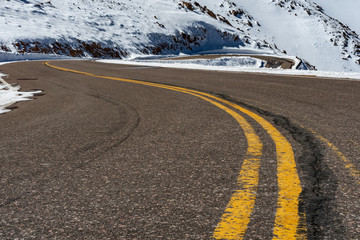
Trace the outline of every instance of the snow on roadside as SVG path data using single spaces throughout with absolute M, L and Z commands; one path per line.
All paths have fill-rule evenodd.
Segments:
M 176 64 L 201 66 L 210 66 L 225 67 L 228 69 L 237 68 L 240 66 L 243 68 L 255 68 L 255 69 L 264 67 L 266 65 L 266 61 L 261 60 L 256 58 L 248 57 L 219 57 L 221 58 L 211 59 L 202 59 L 180 60 L 148 60 L 147 62 L 163 64 L 163 63 L 168 64 Z M 135 62 L 143 62 L 140 60 L 135 60 Z
M 343 79 L 353 79 L 360 80 L 360 72 L 335 72 L 321 71 L 305 70 L 283 69 L 278 69 L 260 68 L 255 65 L 250 66 L 248 65 L 235 65 L 231 66 L 225 65 L 220 65 L 225 62 L 214 59 L 203 61 L 196 62 L 194 64 L 193 60 L 189 61 L 179 60 L 175 61 L 173 60 L 169 61 L 161 60 L 146 60 L 142 61 L 135 58 L 136 59 L 130 60 L 112 60 L 114 59 L 96 60 L 99 62 L 116 64 L 135 65 L 141 66 L 164 67 L 170 68 L 189 69 L 205 70 L 222 71 L 239 72 L 260 73 L 272 74 L 289 75 L 299 76 L 320 77 L 332 78 Z M 210 64 L 208 63 L 214 61 Z M 218 65 L 215 63 L 220 63 Z
M 20 92 L 20 87 L 19 85 L 15 86 L 12 86 L 5 81 L 2 77 L 7 76 L 5 75 L 0 73 L 0 114 L 7 113 L 5 112 L 9 112 L 12 110 L 5 108 L 17 102 L 24 101 L 32 100 L 32 96 L 33 98 L 35 94 L 41 93 L 41 91 L 40 90 L 36 91 L 26 92 Z
M 79 58 L 75 58 L 66 56 L 50 54 L 29 53 L 12 53 L 0 52 L 0 65 L 3 63 L 14 61 L 19 61 L 38 60 L 58 60 L 73 59 L 77 59 Z
M 234 57 L 230 60 L 224 60 L 227 62 L 227 66 L 236 68 L 240 67 L 253 68 L 263 68 L 267 62 L 263 60 L 260 60 L 257 56 L 277 58 L 281 58 L 290 60 L 294 62 L 292 69 L 297 70 L 308 70 L 301 59 L 297 57 L 279 53 L 275 54 L 271 51 L 264 49 L 258 49 L 243 47 L 244 48 L 228 47 L 223 47 L 222 49 L 218 49 L 202 51 L 193 56 L 206 55 L 224 55 L 224 57 Z M 148 60 L 152 62 L 157 62 L 154 60 L 162 59 L 161 63 L 171 62 L 170 60 L 166 61 L 163 60 L 169 58 L 186 57 L 190 57 L 193 55 L 189 54 L 180 53 L 179 55 L 147 55 L 133 54 L 129 56 L 126 60 L 131 61 L 136 61 L 141 62 L 145 60 Z M 211 59 L 210 61 L 192 62 L 186 62 L 183 60 L 177 63 L 186 64 L 184 63 L 193 64 L 206 65 L 210 64 L 212 66 L 225 66 L 223 61 L 219 61 L 216 59 Z M 257 61 L 257 63 L 252 65 L 247 64 L 243 60 L 239 60 L 233 59 L 242 57 L 246 57 L 251 58 Z

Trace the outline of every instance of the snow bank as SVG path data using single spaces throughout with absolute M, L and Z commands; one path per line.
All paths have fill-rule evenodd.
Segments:
M 99 62 L 117 64 L 135 65 L 144 66 L 163 67 L 185 69 L 210 70 L 215 71 L 245 72 L 254 73 L 279 74 L 284 75 L 304 76 L 315 77 L 323 77 L 330 78 L 360 80 L 360 73 L 340 72 L 316 71 L 309 70 L 279 69 L 274 69 L 264 68 L 258 67 L 265 63 L 260 60 L 253 58 L 246 59 L 246 57 L 241 58 L 235 57 L 235 59 L 231 59 L 230 57 L 223 57 L 228 60 L 211 59 L 207 60 L 203 58 L 201 61 L 193 60 L 150 60 L 142 61 L 137 59 L 131 60 L 115 60 L 111 59 L 107 60 L 98 60 Z M 252 64 L 244 64 L 253 61 L 249 59 L 253 59 L 258 62 Z
M 274 55 L 274 51 L 267 49 L 260 49 L 245 47 L 240 47 L 242 48 L 236 47 L 223 47 L 222 49 L 218 49 L 202 51 L 196 54 L 206 55 L 207 54 L 225 54 L 252 55 Z M 276 56 L 279 57 L 280 53 Z M 285 53 L 284 56 L 286 56 Z
M 222 58 L 210 59 L 202 59 L 180 60 L 139 60 L 137 59 L 129 61 L 130 60 L 111 60 L 113 59 L 105 60 L 97 60 L 100 62 L 106 63 L 125 64 L 129 64 L 145 66 L 166 67 L 174 68 L 195 69 L 211 70 L 230 71 L 237 71 L 240 69 L 257 69 L 262 68 L 266 65 L 266 61 L 254 58 L 248 57 L 220 57 Z
M 47 54 L 26 53 L 12 53 L 0 52 L 0 62 L 22 61 L 33 60 L 46 60 L 59 59 L 57 60 L 66 59 L 75 59 L 70 57 L 57 55 Z
M 32 96 L 33 98 L 35 94 L 38 94 L 42 92 L 40 91 L 24 92 L 20 92 L 20 86 L 12 86 L 5 81 L 2 77 L 6 76 L 5 75 L 0 73 L 0 114 L 2 114 L 11 111 L 10 109 L 5 108 L 17 102 L 31 100 Z
M 211 67 L 215 66 L 220 67 L 224 67 L 227 69 L 240 68 L 238 67 L 245 68 L 255 68 L 255 69 L 264 67 L 266 65 L 266 61 L 250 57 L 219 57 L 221 58 L 211 59 L 202 59 L 180 60 L 149 60 L 145 62 L 153 63 L 175 65 L 179 64 L 184 65 L 188 65 L 207 67 Z M 143 61 L 135 60 L 135 62 L 139 62 L 141 63 Z

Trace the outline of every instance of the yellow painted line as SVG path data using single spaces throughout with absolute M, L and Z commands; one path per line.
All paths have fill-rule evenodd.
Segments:
M 297 172 L 295 159 L 291 144 L 287 140 L 281 133 L 266 120 L 260 116 L 229 101 L 218 98 L 205 93 L 202 94 L 213 98 L 235 108 L 254 119 L 257 122 L 265 129 L 275 143 L 277 156 L 277 174 L 279 191 L 278 196 L 278 203 L 274 229 L 274 239 L 306 239 L 305 233 L 307 232 L 306 225 L 305 226 L 306 218 L 303 212 L 301 215 L 298 210 L 299 204 L 299 196 L 302 190 L 300 180 Z M 218 238 L 221 239 L 239 239 L 237 238 Z
M 305 238 L 305 236 L 300 236 L 297 232 L 306 232 L 306 229 L 300 229 L 302 224 L 301 219 L 307 218 L 304 216 L 300 216 L 298 209 L 299 205 L 299 196 L 302 190 L 299 177 L 297 173 L 296 164 L 291 144 L 287 140 L 278 130 L 262 117 L 246 109 L 234 104 L 235 108 L 251 117 L 261 125 L 267 132 L 275 143 L 277 156 L 277 167 L 278 189 L 279 187 L 277 209 L 273 234 L 274 234 L 273 239 L 294 239 Z
M 287 140 L 278 130 L 262 117 L 252 112 L 233 103 L 202 92 L 178 87 L 171 87 L 166 85 L 113 77 L 104 76 L 73 70 L 58 67 L 45 63 L 47 66 L 64 71 L 82 74 L 94 77 L 103 78 L 122 81 L 163 88 L 186 93 L 193 95 L 200 95 L 208 97 L 231 106 L 249 116 L 259 123 L 267 132 L 275 143 L 277 156 L 278 199 L 274 230 L 274 239 L 291 239 L 306 238 L 301 236 L 297 232 L 306 232 L 306 229 L 301 229 L 301 220 L 306 216 L 300 216 L 298 210 L 299 200 L 299 196 L 302 191 L 291 144 Z M 260 148 L 260 144 L 252 149 L 248 148 L 249 155 L 245 160 L 241 170 L 238 182 L 240 189 L 234 193 L 220 222 L 214 233 L 214 238 L 221 239 L 242 239 L 246 230 L 256 198 L 256 194 L 249 189 L 257 189 L 258 184 L 259 158 L 258 152 Z M 246 135 L 249 145 L 249 147 L 251 142 L 257 142 L 256 138 L 250 133 L 254 130 L 247 130 L 248 135 Z M 241 123 L 237 120 L 246 133 L 243 123 L 248 123 L 244 118 Z M 230 114 L 234 117 L 233 114 L 227 111 Z M 249 125 L 249 129 L 253 128 Z
M 256 195 L 258 189 L 260 164 L 262 153 L 262 143 L 252 126 L 241 116 L 234 111 L 208 98 L 189 92 L 184 92 L 196 96 L 212 103 L 225 111 L 235 118 L 243 130 L 248 143 L 247 155 L 243 162 L 237 183 L 238 188 L 232 196 L 220 221 L 214 233 L 214 239 L 241 239 L 244 237 L 246 230 L 251 218 L 251 214 L 255 205 Z
M 248 121 L 236 112 L 213 100 L 208 97 L 224 102 L 226 101 L 207 94 L 196 91 L 178 87 L 174 87 L 166 85 L 127 79 L 102 76 L 84 72 L 62 68 L 45 63 L 48 66 L 59 70 L 81 74 L 99 78 L 103 78 L 140 84 L 150 86 L 158 87 L 171 90 L 189 94 L 202 99 L 222 109 L 232 116 L 240 125 L 244 132 L 248 145 L 246 157 L 242 165 L 240 173 L 237 182 L 238 188 L 232 196 L 222 217 L 220 222 L 217 227 L 214 234 L 214 238 L 219 239 L 241 239 L 244 237 L 246 230 L 251 218 L 251 214 L 253 210 L 255 203 L 259 180 L 259 175 L 260 161 L 262 154 L 262 149 L 263 145 L 255 131 Z
M 262 152 L 262 144 L 259 138 L 256 134 L 253 128 L 249 125 L 241 124 L 249 144 L 249 147 L 247 152 L 247 156 L 244 161 L 237 182 L 239 188 L 233 194 L 220 221 L 215 230 L 213 236 L 216 239 L 242 239 L 245 235 L 247 227 L 250 221 L 252 211 L 255 205 L 256 195 L 258 189 L 259 177 L 260 160 Z
M 327 145 L 328 145 L 333 152 L 337 155 L 339 159 L 341 159 L 344 164 L 345 168 L 349 171 L 350 175 L 354 178 L 356 182 L 360 184 L 360 172 L 356 167 L 351 161 L 351 160 L 346 157 L 340 150 L 338 147 L 337 147 L 327 139 L 320 135 L 315 131 L 311 129 L 308 129 L 314 134 Z
M 260 116 L 229 101 L 218 98 L 205 93 L 201 93 L 202 95 L 206 95 L 235 108 L 254 119 L 257 122 L 265 129 L 275 143 L 277 156 L 277 174 L 279 191 L 278 196 L 278 203 L 274 229 L 274 239 L 306 239 L 305 233 L 307 232 L 305 223 L 306 221 L 306 217 L 304 213 L 300 214 L 298 210 L 299 204 L 299 196 L 302 190 L 300 180 L 297 172 L 295 159 L 291 144 L 287 140 L 281 133 L 266 120 Z M 218 238 L 221 239 L 239 239 L 237 238 Z

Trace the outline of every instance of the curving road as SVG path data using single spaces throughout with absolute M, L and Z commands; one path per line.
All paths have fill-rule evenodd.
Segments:
M 88 61 L 53 61 L 48 63 L 38 62 L 13 63 L 1 66 L 0 71 L 9 74 L 8 82 L 19 83 L 24 90 L 42 89 L 45 93 L 34 101 L 17 103 L 14 111 L 0 116 L 1 133 L 0 138 L 0 239 L 36 239 L 45 238 L 68 239 L 319 239 L 360 239 L 360 81 L 285 76 L 172 69 L 106 64 Z

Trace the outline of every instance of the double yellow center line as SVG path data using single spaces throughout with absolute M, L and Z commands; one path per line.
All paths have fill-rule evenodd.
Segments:
M 63 71 L 80 74 L 92 77 L 119 81 L 161 88 L 184 93 L 197 97 L 210 103 L 230 114 L 238 123 L 243 130 L 248 144 L 247 153 L 241 168 L 237 183 L 238 187 L 232 196 L 221 219 L 216 228 L 213 235 L 214 239 L 242 239 L 245 235 L 255 203 L 259 181 L 259 172 L 262 154 L 263 145 L 254 129 L 246 119 L 237 112 L 239 112 L 253 119 L 262 126 L 272 139 L 276 145 L 278 192 L 278 199 L 275 222 L 273 233 L 273 239 L 293 239 L 304 238 L 298 234 L 300 226 L 300 215 L 298 210 L 299 200 L 299 196 L 302 190 L 297 172 L 293 151 L 291 145 L 285 137 L 273 126 L 268 121 L 256 114 L 231 102 L 206 93 L 185 88 L 136 80 L 105 76 L 69 69 L 58 67 L 46 62 L 46 66 Z

